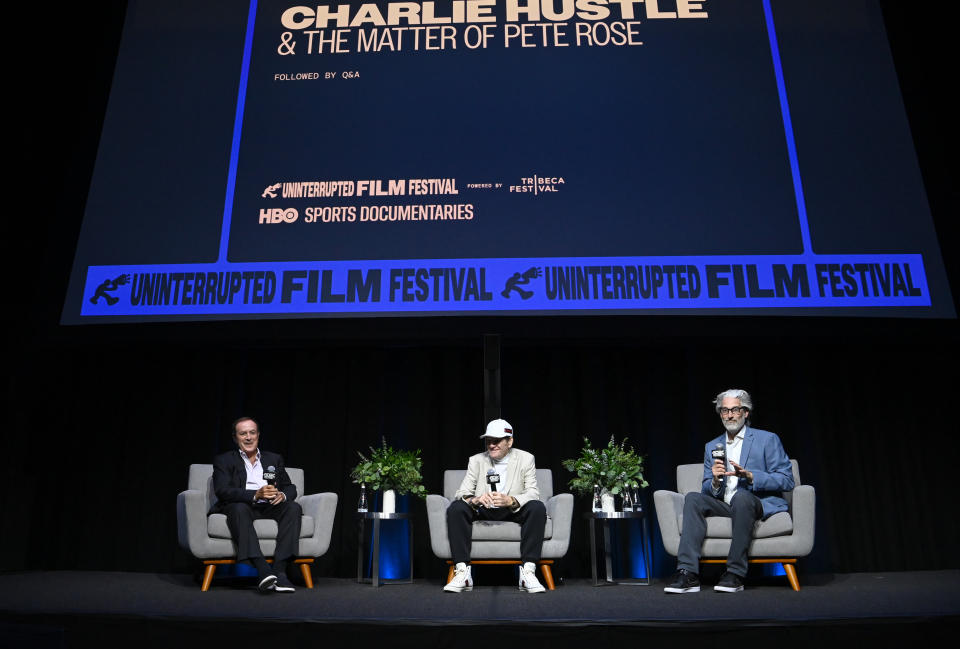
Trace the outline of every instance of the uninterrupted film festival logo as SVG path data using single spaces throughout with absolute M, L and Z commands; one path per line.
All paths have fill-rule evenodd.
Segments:
M 644 45 L 642 34 L 647 22 L 708 19 L 707 0 L 454 0 L 450 2 L 403 2 L 313 5 L 294 5 L 283 10 L 278 17 L 280 32 L 275 52 L 282 56 L 325 54 L 412 51 L 474 50 L 492 47 L 515 48 L 638 46 Z
M 300 221 L 307 224 L 364 223 L 371 224 L 404 221 L 431 221 L 442 222 L 473 221 L 476 207 L 471 203 L 449 202 L 450 197 L 459 197 L 460 191 L 456 178 L 403 178 L 395 179 L 320 180 L 308 181 L 283 181 L 267 185 L 260 194 L 260 198 L 268 200 L 302 201 L 306 204 L 298 208 L 292 206 L 259 208 L 258 225 L 292 224 Z M 378 198 L 418 198 L 416 203 L 400 204 L 385 204 L 376 202 Z M 318 204 L 326 201 L 346 203 L 331 205 Z M 354 202 L 372 200 L 374 204 L 354 204 Z
M 172 269 L 168 266 L 90 267 L 82 315 L 175 315 L 289 313 L 350 313 L 518 310 L 583 310 L 787 307 L 930 306 L 922 258 L 918 255 L 836 255 L 802 263 L 789 257 L 663 258 L 583 259 L 576 263 L 561 259 L 515 260 L 507 265 L 498 260 L 371 261 L 235 264 L 198 264 Z
M 563 176 L 532 174 L 520 177 L 511 182 L 477 182 L 461 183 L 455 178 L 420 178 L 288 181 L 272 182 L 258 191 L 264 205 L 256 214 L 257 224 L 264 226 L 289 225 L 297 222 L 308 224 L 414 222 L 433 221 L 438 222 L 473 221 L 479 212 L 474 202 L 456 202 L 462 193 L 472 195 L 485 192 L 504 192 L 532 197 L 542 197 L 560 192 L 567 182 Z M 376 199 L 394 199 L 400 201 L 412 197 L 418 201 L 410 203 L 378 203 Z M 283 206 L 275 206 L 278 201 L 283 201 Z M 374 204 L 361 204 L 368 201 Z

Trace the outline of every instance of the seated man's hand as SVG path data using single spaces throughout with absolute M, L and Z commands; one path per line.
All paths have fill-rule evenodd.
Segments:
M 483 493 L 480 497 L 476 497 L 470 500 L 470 504 L 476 506 L 491 507 L 495 506 L 493 502 L 492 493 Z
M 266 500 L 272 504 L 276 504 L 275 500 L 278 496 L 282 498 L 282 493 L 278 491 L 274 485 L 266 485 L 258 489 L 254 497 L 255 501 Z
M 511 507 L 513 504 L 513 497 L 499 492 L 493 492 L 487 495 L 491 496 L 491 500 L 494 507 Z
M 714 486 L 717 487 L 724 480 L 724 476 L 728 475 L 725 469 L 724 463 L 718 460 L 717 459 L 711 468 L 712 470 L 712 475 Z
M 740 465 L 735 462 L 731 461 L 731 464 L 734 469 L 732 472 L 728 472 L 727 475 L 735 475 L 739 478 L 744 478 L 751 482 L 753 481 L 753 474 Z

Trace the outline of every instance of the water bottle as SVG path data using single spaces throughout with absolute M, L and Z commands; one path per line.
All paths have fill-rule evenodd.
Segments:
M 357 512 L 364 513 L 368 512 L 368 503 L 367 492 L 366 488 L 365 483 L 361 483 L 361 490 L 357 508 Z
M 640 492 L 639 488 L 631 488 L 632 495 L 632 499 L 635 512 L 642 512 L 643 510 L 640 498 Z
M 622 512 L 632 512 L 634 508 L 631 491 L 630 487 L 623 489 L 622 494 Z
M 601 497 L 601 491 L 599 485 L 595 483 L 594 487 L 593 496 L 592 512 L 599 512 L 602 510 Z

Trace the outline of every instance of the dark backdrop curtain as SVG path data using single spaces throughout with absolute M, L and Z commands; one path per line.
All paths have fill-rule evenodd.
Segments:
M 357 537 L 352 516 L 358 490 L 347 478 L 358 452 L 385 439 L 393 446 L 422 449 L 427 490 L 439 493 L 444 468 L 463 468 L 482 431 L 482 351 L 479 337 L 455 344 L 264 344 L 253 341 L 190 343 L 176 341 L 53 343 L 22 357 L 7 421 L 8 485 L 0 568 L 189 571 L 197 566 L 176 544 L 175 496 L 185 485 L 188 464 L 208 461 L 231 446 L 229 424 L 236 416 L 247 413 L 260 419 L 264 447 L 282 453 L 290 465 L 306 469 L 307 492 L 335 491 L 341 498 L 331 551 L 318 565 L 318 575 L 354 575 Z M 503 414 L 515 426 L 517 446 L 535 453 L 539 467 L 553 469 L 557 492 L 570 480 L 560 461 L 576 454 L 585 435 L 596 445 L 626 436 L 647 459 L 650 490 L 675 487 L 674 466 L 700 460 L 704 443 L 721 431 L 710 401 L 722 388 L 745 387 L 755 395 L 754 425 L 779 433 L 789 454 L 800 462 L 802 480 L 817 488 L 817 536 L 813 554 L 801 564 L 804 571 L 873 571 L 956 567 L 957 524 L 950 505 L 951 458 L 957 425 L 954 416 L 956 342 L 949 336 L 925 342 L 875 336 L 863 342 L 733 337 L 695 340 L 624 338 L 576 343 L 505 337 L 502 353 Z M 430 550 L 423 504 L 415 501 L 415 575 L 439 577 L 443 569 Z M 578 498 L 572 548 L 560 574 L 589 575 L 587 526 L 579 517 L 590 503 Z M 655 538 L 655 574 L 669 572 L 674 565 Z

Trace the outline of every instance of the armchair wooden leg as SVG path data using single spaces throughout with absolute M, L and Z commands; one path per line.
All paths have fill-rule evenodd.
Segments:
M 555 590 L 555 586 L 552 574 L 552 570 L 550 564 L 546 563 L 542 563 L 541 568 L 546 584 L 548 590 Z
M 302 576 L 308 589 L 313 589 L 314 585 L 313 584 L 311 568 L 312 559 L 307 560 L 297 560 L 300 566 Z
M 796 571 L 796 567 L 794 563 L 783 563 L 782 566 L 783 567 L 789 582 L 794 591 L 800 591 L 800 586 Z
M 455 567 L 452 563 L 449 567 L 446 583 L 448 583 L 452 580 L 455 573 Z
M 205 566 L 203 580 L 202 579 L 201 591 L 204 592 L 208 591 L 212 581 L 217 565 L 214 563 L 207 563 Z

